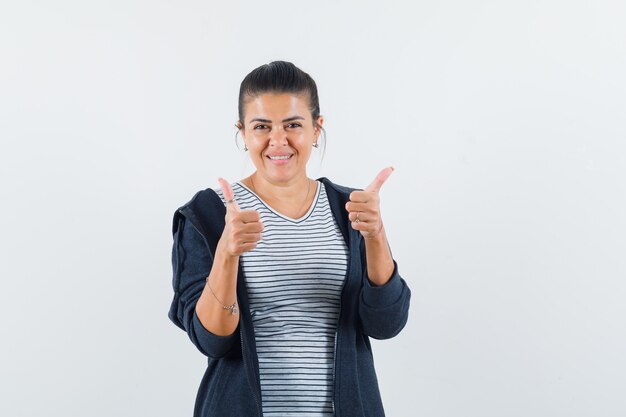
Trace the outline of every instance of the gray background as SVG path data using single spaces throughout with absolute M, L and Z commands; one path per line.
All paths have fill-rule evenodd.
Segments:
M 236 98 L 240 81 L 252 68 L 275 59 L 291 60 L 317 79 L 328 136 L 327 157 L 310 161 L 310 176 L 326 176 L 345 185 L 364 187 L 388 164 L 397 168 L 382 190 L 383 213 L 396 259 L 413 292 L 410 323 L 396 339 L 374 343 L 375 359 L 388 416 L 511 416 L 626 416 L 625 304 L 626 252 L 626 143 L 626 7 L 624 1 L 490 1 L 346 2 L 76 1 L 3 1 L 0 10 L 1 264 L 0 316 L 2 321 L 0 416 L 190 416 L 206 359 L 166 317 L 171 297 L 171 217 L 199 189 L 216 186 L 218 175 L 236 181 L 249 173 L 253 166 L 235 146 Z

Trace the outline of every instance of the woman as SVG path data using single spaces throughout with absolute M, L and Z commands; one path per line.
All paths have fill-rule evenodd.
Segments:
M 238 129 L 257 171 L 232 186 L 220 177 L 221 190 L 203 189 L 175 212 L 173 222 L 174 243 L 172 253 L 174 298 L 168 315 L 175 324 L 185 330 L 198 349 L 209 358 L 196 400 L 194 416 L 307 416 L 378 417 L 384 415 L 368 337 L 382 339 L 394 337 L 407 322 L 410 291 L 398 272 L 389 248 L 379 208 L 379 190 L 394 168 L 385 168 L 367 189 L 360 191 L 338 186 L 326 178 L 309 179 L 305 170 L 311 153 L 317 149 L 323 122 L 315 83 L 310 76 L 289 62 L 276 61 L 253 70 L 240 84 Z

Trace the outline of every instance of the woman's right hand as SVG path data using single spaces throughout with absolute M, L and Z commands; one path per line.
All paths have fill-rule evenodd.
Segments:
M 241 210 L 234 198 L 234 194 L 230 185 L 225 179 L 219 177 L 218 181 L 221 187 L 226 203 L 225 227 L 216 250 L 223 250 L 225 255 L 235 258 L 246 252 L 256 248 L 258 242 L 261 238 L 261 233 L 263 229 L 263 225 L 260 218 L 260 214 L 255 210 Z

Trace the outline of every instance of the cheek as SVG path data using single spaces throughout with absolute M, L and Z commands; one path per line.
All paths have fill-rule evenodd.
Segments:
M 250 138 L 255 141 L 261 142 L 267 140 L 268 134 L 266 131 L 262 130 L 252 130 L 250 134 Z
M 248 138 L 249 148 L 257 150 L 261 150 L 268 146 L 267 145 L 269 141 L 266 136 L 262 133 L 260 132 L 259 132 L 251 134 Z
M 307 146 L 310 145 L 308 142 L 306 144 L 302 146 L 299 150 L 299 155 L 300 153 L 301 158 L 305 159 L 305 161 L 309 159 L 312 153 L 312 146 Z

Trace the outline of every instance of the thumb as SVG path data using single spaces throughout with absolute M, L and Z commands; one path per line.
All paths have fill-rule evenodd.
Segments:
M 236 211 L 241 211 L 237 203 L 234 199 L 234 194 L 231 186 L 228 181 L 220 177 L 218 180 L 226 202 L 226 207 L 227 211 L 233 210 Z
M 364 191 L 373 192 L 379 192 L 382 186 L 394 170 L 394 167 L 387 167 L 380 171 L 374 180 Z

